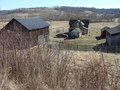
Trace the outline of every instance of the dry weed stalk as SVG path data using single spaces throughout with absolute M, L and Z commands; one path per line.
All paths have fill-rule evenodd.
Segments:
M 60 45 L 53 47 L 49 48 L 48 46 L 38 46 L 34 48 L 19 49 L 24 45 L 29 46 L 30 46 L 34 45 L 25 41 L 25 43 L 19 43 L 11 41 L 8 41 L 7 39 L 3 41 L 1 39 L 1 45 L 0 52 L 1 50 L 0 57 L 0 77 L 2 77 L 6 74 L 7 78 L 6 76 L 5 84 L 7 85 L 3 85 L 1 86 L 5 88 L 2 90 L 15 90 L 10 88 L 8 89 L 4 87 L 10 86 L 6 84 L 10 81 L 14 82 L 14 83 L 18 89 L 19 90 L 119 90 L 120 88 L 120 64 L 119 66 L 120 61 L 118 60 L 115 61 L 115 65 L 111 68 L 110 64 L 105 62 L 105 59 L 103 54 L 101 52 L 99 57 L 102 57 L 98 60 L 95 59 L 97 58 L 91 58 L 90 62 L 85 62 L 85 64 L 83 65 L 78 65 L 77 63 L 73 63 L 75 60 L 72 55 L 74 55 L 72 51 L 64 50 L 60 50 Z M 13 46 L 12 49 L 8 49 L 7 47 L 11 46 L 10 42 L 12 42 Z M 1 78 L 0 78 L 1 81 L 3 79 Z M 21 40 L 19 41 L 23 41 L 25 40 Z M 17 46 L 17 47 L 14 46 L 18 45 Z

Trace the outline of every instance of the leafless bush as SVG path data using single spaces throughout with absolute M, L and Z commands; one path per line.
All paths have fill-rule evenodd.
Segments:
M 1 64 L 1 71 L 3 68 L 3 64 L 6 71 L 8 80 L 14 81 L 16 85 L 23 84 L 24 87 L 25 85 L 25 90 L 39 90 L 39 86 L 41 89 L 42 85 L 41 87 L 42 84 L 47 87 L 55 89 L 59 84 L 63 89 L 65 86 L 65 84 L 68 78 L 67 75 L 69 72 L 69 65 L 71 61 L 69 60 L 71 60 L 68 56 L 68 52 L 61 53 L 59 50 L 44 49 L 40 47 L 35 50 L 30 50 L 30 49 L 22 51 L 20 50 L 14 50 L 6 52 L 4 52 L 0 59 L 1 61 L 0 66 Z

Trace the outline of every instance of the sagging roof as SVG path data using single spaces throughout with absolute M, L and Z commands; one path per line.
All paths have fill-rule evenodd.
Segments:
M 82 20 L 72 19 L 70 20 L 69 21 L 69 25 L 71 25 L 75 23 L 81 22 L 81 23 L 84 27 L 88 28 L 89 24 L 89 20 L 86 19 Z
M 32 30 L 44 28 L 49 26 L 49 24 L 39 17 L 31 17 L 27 18 L 13 18 L 20 23 L 29 30 Z
M 108 33 L 112 35 L 119 34 L 120 34 L 120 25 L 117 26 L 106 31 L 108 32 Z

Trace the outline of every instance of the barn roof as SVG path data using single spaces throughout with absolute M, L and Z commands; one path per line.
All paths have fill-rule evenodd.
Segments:
M 69 25 L 71 25 L 75 23 L 81 22 L 82 25 L 84 25 L 83 21 L 82 23 L 81 20 L 74 19 L 70 19 L 69 21 Z
M 117 26 L 106 31 L 109 32 L 111 35 L 120 34 L 120 25 Z
M 27 18 L 13 18 L 20 23 L 29 30 L 33 30 L 47 27 L 49 26 L 49 24 L 39 17 L 31 17 Z
M 82 20 L 82 22 L 83 22 L 85 27 L 88 28 L 90 21 L 86 19 Z
M 101 29 L 102 31 L 109 30 L 111 28 L 107 26 L 106 26 Z
M 79 20 L 75 19 L 70 19 L 69 21 L 69 25 L 71 25 L 75 23 L 81 22 L 81 23 L 84 27 L 88 28 L 89 22 L 90 21 L 86 19 L 82 20 L 77 19 Z

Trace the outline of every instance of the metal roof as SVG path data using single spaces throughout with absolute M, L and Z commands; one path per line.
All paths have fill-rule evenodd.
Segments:
M 101 29 L 102 31 L 109 30 L 111 28 L 107 26 L 106 26 Z
M 120 34 L 120 25 L 117 26 L 106 31 L 109 32 L 111 35 Z
M 79 20 L 75 19 L 70 19 L 69 21 L 69 25 L 71 25 L 77 23 L 81 23 L 84 27 L 88 28 L 90 21 L 86 19 L 82 20 L 77 19 Z
M 69 19 L 69 25 L 72 25 L 76 23 L 81 22 L 82 26 L 83 25 L 85 24 L 80 20 L 75 19 L 71 19 L 70 21 Z
M 28 18 L 13 18 L 16 20 L 29 30 L 32 30 L 44 28 L 49 26 L 49 24 L 39 17 L 30 17 Z
M 83 24 L 84 22 L 84 27 L 88 28 L 90 21 L 86 19 L 82 20 Z

